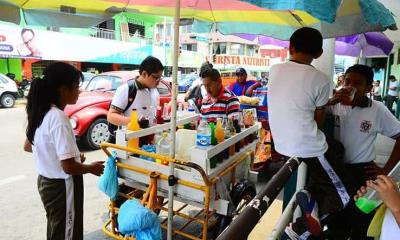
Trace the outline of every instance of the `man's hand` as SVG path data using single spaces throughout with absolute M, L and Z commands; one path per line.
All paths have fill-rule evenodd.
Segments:
M 337 90 L 332 98 L 330 98 L 327 105 L 334 105 L 340 102 L 343 102 L 349 99 L 352 89 L 348 88 L 342 88 L 338 90 Z
M 95 175 L 98 176 L 99 176 L 103 173 L 104 167 L 104 161 L 95 161 L 91 163 L 90 162 L 90 166 L 89 164 L 91 170 L 90 172 Z
M 400 193 L 398 189 L 397 185 L 394 180 L 390 177 L 383 175 L 379 175 L 375 181 L 370 181 L 372 180 L 367 181 L 367 186 L 377 191 L 377 192 L 382 200 L 386 205 L 393 213 L 395 212 L 399 212 L 400 210 Z
M 371 162 L 366 166 L 364 168 L 369 178 L 373 180 L 374 179 L 379 175 L 387 174 L 384 170 L 384 169 L 378 166 L 377 166 L 375 162 Z
M 86 158 L 82 152 L 80 155 L 81 164 L 82 163 L 84 163 L 86 159 Z

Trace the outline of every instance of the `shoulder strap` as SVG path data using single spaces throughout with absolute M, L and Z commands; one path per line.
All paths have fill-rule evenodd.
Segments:
M 128 109 L 135 99 L 137 93 L 137 89 L 136 82 L 135 80 L 131 80 L 129 81 L 128 82 L 128 102 L 124 110 L 124 112 Z

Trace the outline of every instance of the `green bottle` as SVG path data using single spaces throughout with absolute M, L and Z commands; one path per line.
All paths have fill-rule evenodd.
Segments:
M 215 135 L 215 130 L 216 128 L 215 123 L 212 122 L 210 123 L 209 124 L 211 131 L 211 145 L 213 145 L 214 146 L 218 144 L 218 141 Z

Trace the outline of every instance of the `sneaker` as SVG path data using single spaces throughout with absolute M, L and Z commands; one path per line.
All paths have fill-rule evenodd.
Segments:
M 302 218 L 297 218 L 295 221 L 285 228 L 284 235 L 282 235 L 281 240 L 295 240 L 306 239 L 308 238 L 304 238 L 305 235 L 307 235 L 307 228 L 306 224 Z
M 299 235 L 293 230 L 291 225 L 290 225 L 286 227 L 284 232 L 282 236 L 281 235 L 281 240 L 297 240 L 299 239 Z
M 296 201 L 298 204 L 302 212 L 304 220 L 307 226 L 308 231 L 310 232 L 312 236 L 320 236 L 322 231 L 321 232 L 321 228 L 320 221 L 318 215 L 318 206 L 316 202 L 311 196 L 309 192 L 305 190 L 300 190 L 296 195 Z

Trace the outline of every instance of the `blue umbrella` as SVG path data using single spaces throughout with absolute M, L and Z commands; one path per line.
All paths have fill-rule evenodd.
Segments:
M 288 12 L 292 14 L 294 20 L 298 22 L 300 26 L 305 26 L 312 27 L 320 30 L 324 38 L 331 38 L 339 36 L 345 36 L 358 33 L 378 31 L 383 31 L 387 29 L 396 30 L 397 28 L 395 21 L 391 12 L 376 0 L 278 0 L 240 0 L 272 11 L 277 11 Z M 223 22 L 209 23 L 201 21 L 195 21 L 194 29 L 202 32 L 206 32 L 213 28 L 224 34 L 241 33 L 245 33 L 270 36 L 276 38 L 284 40 L 289 39 L 291 35 L 299 26 L 295 26 L 289 27 L 276 24 L 266 24 L 254 22 L 242 24 L 236 21 L 233 27 L 231 22 Z M 310 23 L 304 19 L 307 15 L 315 18 L 319 20 L 314 23 Z

